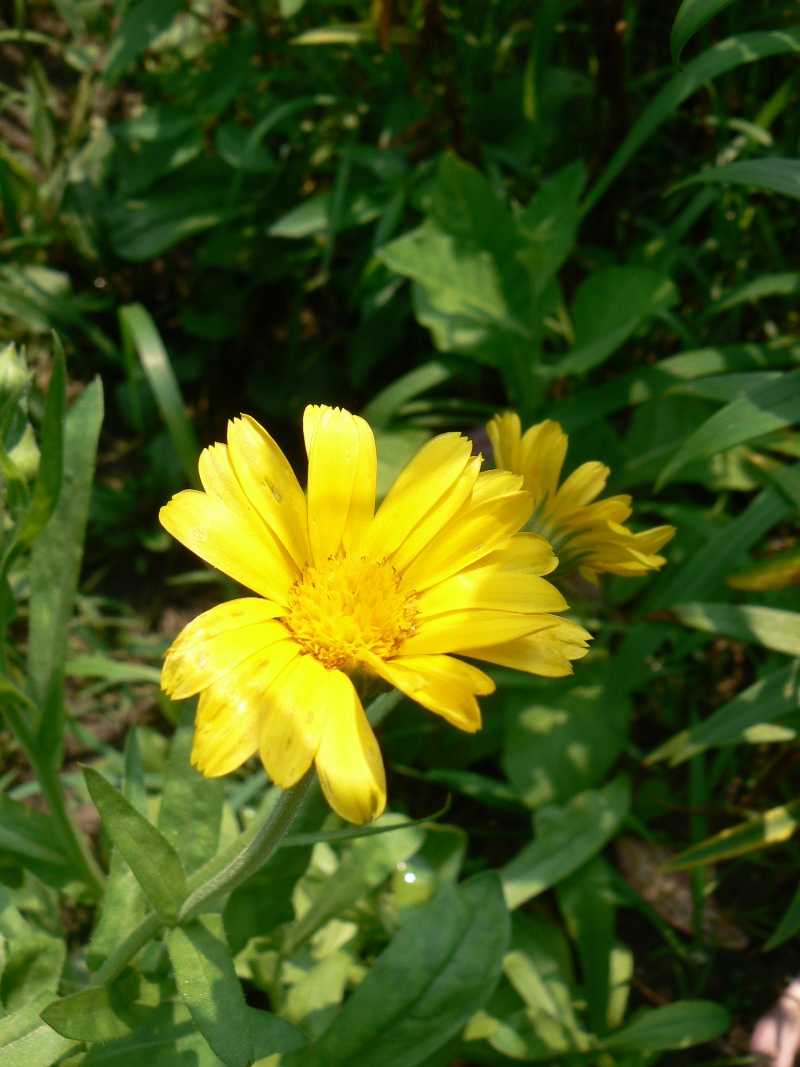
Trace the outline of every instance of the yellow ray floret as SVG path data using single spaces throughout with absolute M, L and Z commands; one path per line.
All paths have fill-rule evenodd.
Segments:
M 522 476 L 524 486 L 533 496 L 533 513 L 527 528 L 540 534 L 551 543 L 559 561 L 559 576 L 574 570 L 591 581 L 597 582 L 599 573 L 606 572 L 624 576 L 640 576 L 663 565 L 667 561 L 657 553 L 674 536 L 675 527 L 665 525 L 635 534 L 624 525 L 631 515 L 631 497 L 622 495 L 596 500 L 604 489 L 610 473 L 609 468 L 598 462 L 583 463 L 559 486 L 560 477 L 567 451 L 568 437 L 557 422 L 548 420 L 531 427 L 522 435 L 520 417 L 512 411 L 493 417 L 487 428 L 493 446 L 496 467 Z
M 534 505 L 519 476 L 503 471 L 482 472 L 468 440 L 455 432 L 434 438 L 407 464 L 376 513 L 375 502 L 377 460 L 373 433 L 366 422 L 344 410 L 315 405 L 306 409 L 303 426 L 309 463 L 307 496 L 277 445 L 263 428 L 246 415 L 229 423 L 227 442 L 204 450 L 199 464 L 203 492 L 180 492 L 160 511 L 163 526 L 194 553 L 258 594 L 217 606 L 187 625 L 166 654 L 161 684 L 170 695 L 182 699 L 200 693 L 192 760 L 207 777 L 228 774 L 257 752 L 274 783 L 288 789 L 314 764 L 329 803 L 344 818 L 360 824 L 379 816 L 386 804 L 386 784 L 381 754 L 351 678 L 354 673 L 377 676 L 462 730 L 473 732 L 482 725 L 477 697 L 493 692 L 495 683 L 481 670 L 453 656 L 458 654 L 547 676 L 569 675 L 572 661 L 585 655 L 589 636 L 580 626 L 559 617 L 568 604 L 545 578 L 558 564 L 550 544 L 538 534 L 520 533 Z

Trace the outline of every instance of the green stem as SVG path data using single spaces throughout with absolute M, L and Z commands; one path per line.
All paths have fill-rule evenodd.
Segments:
M 315 779 L 314 771 L 310 770 L 293 788 L 281 792 L 278 801 L 226 849 L 196 872 L 188 881 L 188 894 L 179 914 L 179 923 L 187 922 L 200 913 L 215 897 L 233 890 L 263 866 L 276 850 L 303 804 Z M 161 931 L 163 923 L 155 912 L 149 912 L 128 937 L 114 951 L 91 977 L 91 986 L 105 985 L 113 981 L 151 938 Z
M 89 982 L 90 986 L 106 985 L 113 981 L 124 969 L 128 963 L 161 929 L 163 924 L 155 911 L 147 914 L 133 931 L 114 951 L 92 975 Z
M 4 701 L 3 710 L 8 725 L 27 757 L 34 771 L 58 831 L 65 853 L 80 873 L 87 885 L 97 897 L 102 897 L 105 885 L 105 876 L 91 852 L 84 837 L 76 825 L 70 812 L 59 774 L 57 769 L 43 759 L 38 750 L 34 736 L 25 717 L 14 703 L 14 697 L 34 709 L 33 704 L 25 693 L 15 687 L 15 691 L 11 699 Z
M 106 877 L 89 848 L 87 841 L 76 825 L 70 812 L 59 773 L 55 768 L 35 758 L 31 762 L 52 816 L 58 828 L 62 843 L 69 857 L 81 874 L 87 885 L 98 898 L 102 897 L 106 884 Z
M 188 882 L 188 895 L 177 917 L 180 924 L 198 915 L 209 901 L 224 892 L 230 892 L 262 867 L 271 857 L 290 828 L 315 780 L 315 773 L 312 768 L 293 788 L 281 792 L 277 803 L 267 814 L 264 822 L 253 826 L 227 849 L 201 868 Z

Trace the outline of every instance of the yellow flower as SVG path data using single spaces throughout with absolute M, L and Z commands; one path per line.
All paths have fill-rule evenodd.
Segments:
M 582 576 L 596 583 L 601 572 L 631 577 L 640 576 L 663 565 L 667 560 L 656 553 L 674 536 L 675 527 L 665 525 L 635 534 L 624 525 L 631 514 L 631 496 L 621 495 L 598 500 L 610 475 L 610 468 L 599 462 L 583 463 L 558 487 L 568 445 L 568 437 L 557 422 L 548 419 L 530 428 L 522 436 L 519 416 L 511 411 L 493 418 L 487 428 L 494 450 L 496 466 L 523 476 L 523 484 L 534 496 L 534 511 L 527 528 L 547 538 L 558 557 L 560 575 L 577 569 Z
M 377 676 L 464 731 L 476 731 L 482 722 L 476 696 L 492 693 L 495 684 L 483 671 L 449 655 L 456 653 L 543 675 L 571 674 L 570 660 L 584 656 L 589 635 L 580 627 L 551 613 L 567 609 L 563 595 L 542 577 L 558 565 L 548 542 L 532 533 L 517 533 L 531 514 L 531 496 L 520 488 L 522 479 L 505 471 L 480 472 L 481 458 L 471 456 L 471 442 L 454 432 L 430 440 L 405 468 L 375 513 L 376 448 L 368 423 L 342 410 L 310 405 L 304 414 L 304 433 L 309 462 L 307 500 L 282 452 L 264 429 L 247 415 L 228 423 L 228 445 L 218 444 L 203 451 L 198 468 L 204 491 L 181 491 L 160 511 L 164 528 L 201 558 L 258 594 L 219 605 L 188 624 L 166 655 L 161 684 L 177 700 L 200 693 L 192 761 L 207 777 L 229 774 L 257 751 L 274 783 L 288 789 L 315 763 L 328 802 L 343 818 L 362 824 L 384 811 L 386 792 L 382 756 L 350 676 L 354 671 Z

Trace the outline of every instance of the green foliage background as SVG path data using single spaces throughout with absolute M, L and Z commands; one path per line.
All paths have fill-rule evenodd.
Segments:
M 308 1067 L 544 1063 L 601 1067 L 743 1062 L 749 1029 L 795 967 L 791 940 L 800 928 L 796 781 L 800 631 L 797 612 L 800 421 L 798 8 L 787 0 L 685 0 L 680 8 L 635 0 L 323 3 L 316 0 L 17 0 L 0 22 L 0 333 L 0 467 L 3 496 L 0 566 L 0 707 L 0 1058 L 5 1066 L 165 1064 Z M 306 402 L 342 404 L 367 417 L 378 439 L 380 491 L 433 432 L 457 427 L 488 449 L 481 426 L 495 411 L 514 406 L 526 424 L 553 417 L 570 433 L 569 467 L 596 458 L 612 466 L 611 490 L 633 493 L 638 526 L 670 521 L 679 530 L 662 573 L 645 580 L 608 579 L 599 595 L 574 580 L 564 591 L 596 642 L 572 678 L 552 682 L 499 670 L 481 734 L 465 737 L 406 703 L 371 707 L 390 772 L 390 811 L 368 835 L 343 828 L 311 786 L 283 848 L 218 889 L 219 871 L 282 813 L 284 801 L 254 765 L 220 782 L 203 780 L 188 764 L 194 711 L 158 694 L 159 657 L 184 621 L 236 591 L 227 579 L 197 566 L 156 524 L 158 505 L 195 480 L 199 447 L 224 438 L 226 419 L 245 410 L 265 423 L 300 469 L 300 416 Z

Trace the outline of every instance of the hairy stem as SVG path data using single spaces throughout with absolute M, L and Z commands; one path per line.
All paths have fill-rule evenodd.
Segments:
M 221 853 L 205 865 L 190 878 L 188 884 L 188 895 L 181 909 L 178 922 L 184 923 L 196 916 L 216 897 L 234 889 L 264 865 L 278 847 L 304 802 L 315 779 L 315 772 L 311 769 L 293 788 L 281 792 L 277 803 Z M 163 923 L 154 911 L 148 913 L 135 929 L 114 951 L 91 977 L 90 986 L 107 985 L 116 978 L 147 943 L 163 929 Z

